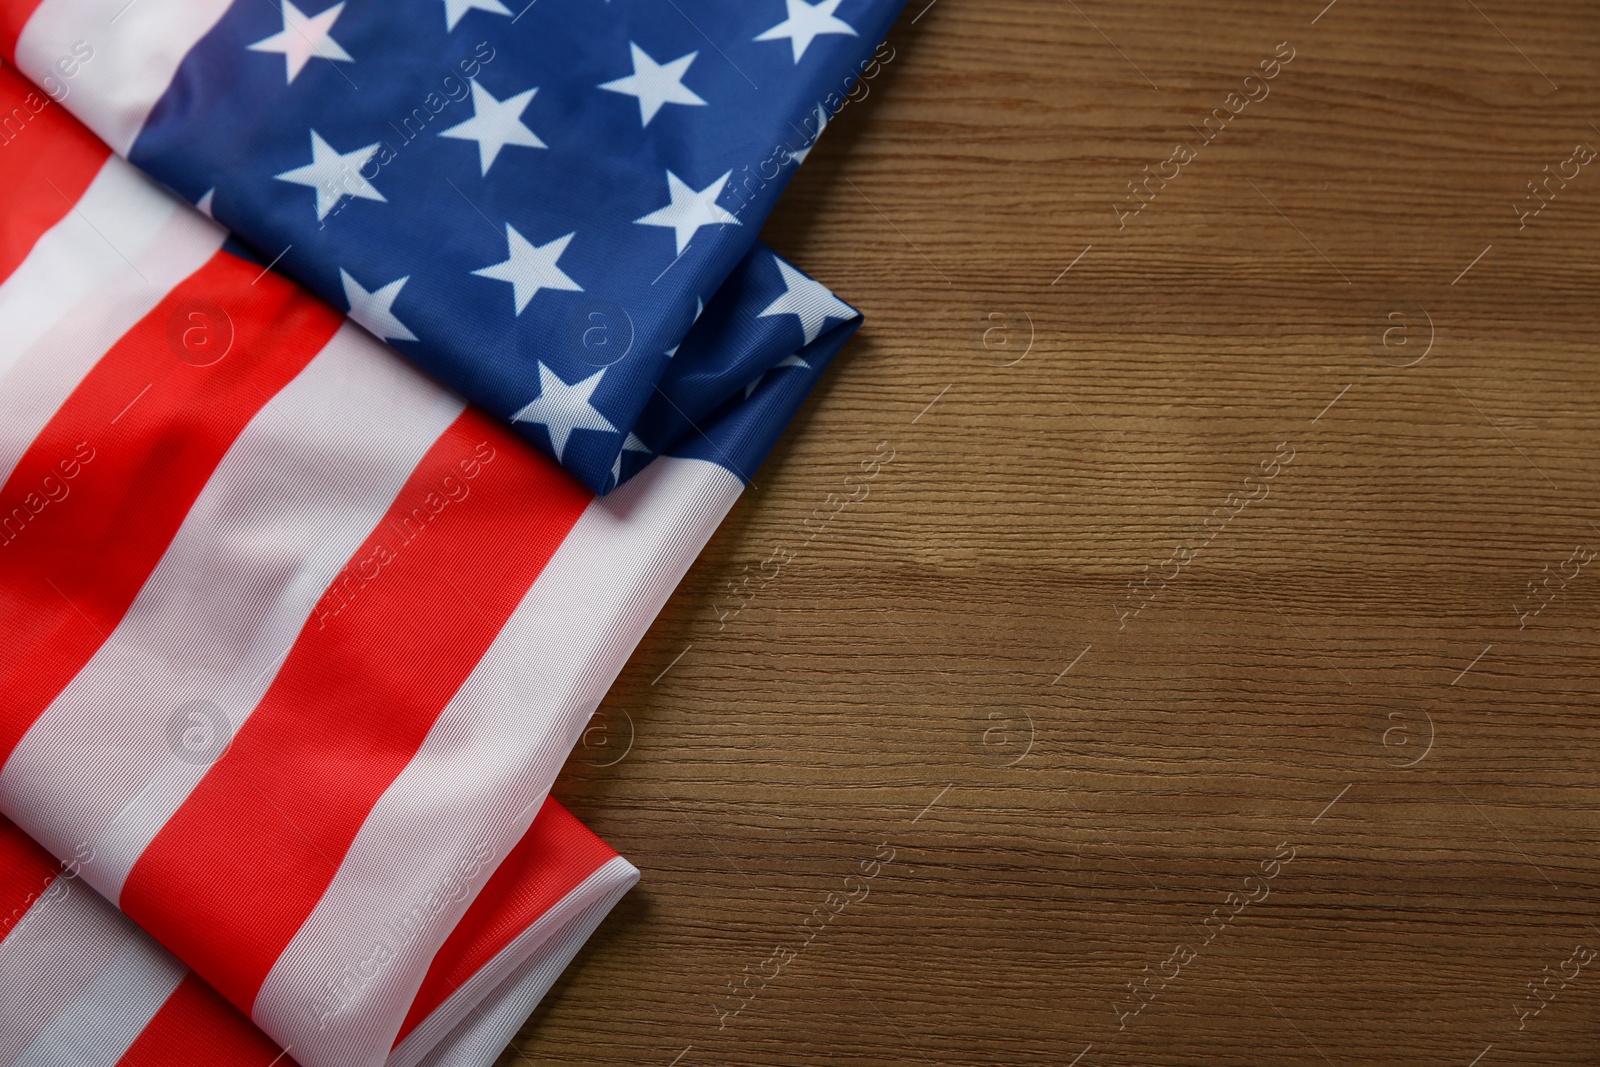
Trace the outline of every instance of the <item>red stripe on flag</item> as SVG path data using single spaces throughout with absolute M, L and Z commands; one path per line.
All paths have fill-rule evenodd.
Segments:
M 554 799 L 547 799 L 527 833 L 495 872 L 436 955 L 400 1031 L 396 1045 L 461 986 L 537 920 L 617 854 Z
M 31 908 L 46 892 L 62 869 L 61 865 L 45 850 L 34 842 L 16 825 L 0 816 L 0 941 L 4 939 Z
M 0 0 L 0 54 L 6 63 L 14 65 L 16 47 L 21 34 L 33 14 L 40 5 L 43 0 Z
M 191 972 L 186 976 L 117 1063 L 117 1067 L 172 1067 L 184 1064 L 204 1064 L 213 1067 L 293 1067 L 293 1061 L 283 1055 L 276 1044 Z
M 111 154 L 107 146 L 12 67 L 0 68 L 0 202 L 6 206 L 0 214 L 0 283 L 13 273 L 43 235 L 70 212 Z M 0 35 L 10 31 L 8 16 L 17 5 L 0 1 Z M 7 60 L 16 41 L 14 32 L 4 41 Z
M 471 408 L 434 443 L 367 542 L 341 571 L 310 618 L 264 698 L 227 750 L 133 866 L 119 901 L 125 911 L 247 1013 L 275 961 L 319 901 L 372 807 L 409 763 L 439 714 L 461 686 L 593 497 L 566 473 Z
M 0 492 L 0 632 L 9 635 L 0 656 L 0 765 L 64 686 L 77 674 L 118 624 L 229 447 L 255 413 L 319 352 L 342 322 L 342 316 L 283 279 L 226 253 L 219 253 L 172 292 L 101 359 L 29 448 Z M 231 349 L 216 363 L 200 368 L 180 357 L 182 331 L 198 313 L 220 332 L 219 315 L 231 322 Z

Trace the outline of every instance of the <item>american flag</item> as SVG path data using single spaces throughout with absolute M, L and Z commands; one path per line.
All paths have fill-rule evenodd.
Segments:
M 0 48 L 121 154 L 218 220 L 271 262 L 546 452 L 595 493 L 610 492 L 766 376 L 814 379 L 860 320 L 853 308 L 759 244 L 755 236 L 783 187 L 870 58 L 903 0 L 387 0 L 383 3 L 232 0 L 3 0 Z M 724 461 L 748 471 L 750 456 L 729 453 Z
M 280 93 L 347 64 L 334 49 L 383 59 L 378 25 L 428 9 L 447 34 L 484 18 L 545 41 L 493 0 L 367 9 L 370 35 L 343 36 L 343 3 L 313 15 L 261 5 L 276 20 L 320 20 L 316 27 L 257 34 L 256 14 L 198 0 L 139 0 L 127 6 L 51 0 L 7 6 L 17 57 L 39 86 L 0 69 L 0 693 L 0 813 L 24 883 L 0 880 L 0 901 L 14 917 L 0 939 L 0 1065 L 169 1062 L 221 1026 L 245 1063 L 283 1055 L 310 1067 L 491 1063 L 527 1009 L 637 872 L 546 799 L 557 771 L 640 637 L 859 317 L 814 281 L 745 236 L 738 248 L 630 220 L 607 254 L 573 238 L 559 264 L 594 293 L 617 294 L 680 252 L 688 269 L 663 294 L 629 304 L 637 333 L 629 354 L 580 375 L 574 352 L 540 348 L 533 321 L 565 322 L 581 290 L 542 285 L 519 310 L 522 269 L 457 271 L 489 249 L 488 233 L 467 234 L 420 184 L 318 209 L 319 187 L 284 180 L 267 131 L 203 205 L 241 229 L 263 222 L 248 245 L 123 162 L 183 101 L 216 102 L 187 64 L 228 72 L 265 61 Z M 271 226 L 306 234 L 329 222 L 296 269 L 306 277 L 339 263 L 331 307 L 270 268 Z M 508 177 L 501 244 L 541 232 L 539 190 Z M 696 104 L 648 101 L 597 83 L 600 100 L 623 103 L 635 137 Z M 461 150 L 479 180 L 504 164 L 479 144 L 432 135 L 413 155 Z M 430 241 L 381 220 L 357 229 L 355 207 L 402 205 Z M 377 337 L 486 400 L 484 411 L 399 357 Z M 784 40 L 783 63 L 815 56 L 821 37 Z M 285 114 L 284 103 L 261 100 L 235 115 Z M 554 69 L 531 100 L 559 100 Z M 582 82 L 593 75 L 575 56 L 559 68 Z M 504 159 L 544 150 L 508 139 Z M 72 886 L 67 903 L 30 883 Z M 421 255 L 390 278 L 379 263 Z M 85 115 L 110 147 L 66 113 Z M 253 38 L 233 54 L 227 33 Z
M 525 841 L 542 842 L 532 862 L 575 874 L 570 887 L 496 930 L 521 935 L 589 876 L 601 878 L 564 909 L 610 902 L 635 873 L 579 827 L 528 837 L 559 765 L 639 636 L 742 486 L 732 471 L 709 461 L 668 456 L 604 501 L 294 284 L 231 253 L 221 228 L 149 182 L 9 72 L 0 72 L 0 104 L 32 114 L 8 146 L 0 303 L 0 648 L 0 808 L 81 885 L 99 891 L 302 1064 L 383 1063 L 409 1039 L 415 1063 L 499 983 L 453 972 L 450 988 L 471 989 L 435 1021 L 427 981 L 468 912 Z M 0 941 L 0 1063 L 93 1063 L 59 1051 L 64 1029 L 88 1041 L 97 1019 L 130 1020 L 161 1005 L 160 975 L 93 970 L 96 948 L 76 913 L 37 913 L 33 904 Z M 89 952 L 78 971 L 37 965 Z M 549 880 L 535 871 L 517 892 L 540 892 Z M 533 933 L 503 963 L 539 947 Z

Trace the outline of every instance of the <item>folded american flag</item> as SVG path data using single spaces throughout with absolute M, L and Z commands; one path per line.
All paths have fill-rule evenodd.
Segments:
M 799 348 L 803 361 L 728 397 L 687 436 L 603 499 L 293 283 L 247 259 L 218 224 L 153 185 L 10 71 L 0 71 L 0 115 L 20 116 L 0 155 L 0 681 L 0 811 L 306 1067 L 377 1067 L 422 1032 L 437 1042 L 449 1028 L 415 1016 L 463 917 L 527 836 L 557 771 L 630 652 L 847 332 L 836 329 Z M 747 305 L 763 274 L 799 272 L 758 248 L 747 254 L 719 298 Z M 32 1026 L 41 1000 L 7 970 L 0 991 Z M 0 1042 L 22 1040 L 0 1012 Z
M 813 345 L 834 349 L 860 321 L 854 309 L 756 244 L 755 233 L 855 77 L 872 70 L 872 54 L 904 0 L 388 0 L 382 3 L 233 0 L 0 0 L 0 50 L 122 154 L 226 225 L 272 262 L 552 456 L 592 491 L 605 494 L 683 440 L 763 374 L 813 371 Z

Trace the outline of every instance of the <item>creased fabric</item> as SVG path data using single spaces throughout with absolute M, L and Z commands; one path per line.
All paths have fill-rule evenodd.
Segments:
M 874 70 L 874 52 L 903 0 L 512 0 L 401 0 L 277 5 L 241 0 L 6 0 L 0 7 L 0 48 L 10 43 L 18 66 L 126 157 L 239 235 L 261 260 L 294 277 L 559 462 L 590 490 L 603 495 L 688 438 L 713 411 L 763 375 L 797 367 L 796 350 L 856 325 L 857 311 L 755 241 L 781 190 L 858 77 Z
M 530 830 L 562 762 L 639 639 L 855 322 L 821 333 L 792 352 L 795 362 L 737 390 L 618 490 L 601 499 L 493 418 L 437 384 L 327 304 L 243 255 L 221 226 L 151 183 L 10 71 L 0 71 L 0 109 L 28 116 L 1 151 L 0 184 L 0 573 L 0 811 L 306 1067 L 376 1067 L 401 1052 L 423 1063 L 439 1028 L 411 1013 L 468 910 Z M 780 260 L 758 249 L 746 256 L 729 321 L 746 322 Z M 544 963 L 509 969 L 520 1005 L 554 976 Z M 491 1047 L 506 1018 L 481 1013 L 465 1020 L 475 1048 Z
M 12 824 L 0 818 L 0 1015 L 0 1063 L 8 1067 L 160 1067 L 189 1062 L 219 1067 L 266 1067 L 294 1059 L 198 977 Z M 386 1065 L 390 1067 L 488 1067 L 595 925 L 637 879 L 639 873 L 553 801 L 548 800 L 525 837 L 497 870 L 432 964 Z

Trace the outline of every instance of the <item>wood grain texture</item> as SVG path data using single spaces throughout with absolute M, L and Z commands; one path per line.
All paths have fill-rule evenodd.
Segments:
M 1600 165 L 1583 166 L 1524 224 L 1529 188 L 1600 137 L 1600 3 L 1490 0 L 1338 1 L 914 0 L 890 36 L 895 56 L 828 130 L 765 231 L 773 245 L 867 312 L 868 321 L 641 645 L 556 788 L 558 796 L 645 872 L 525 1029 L 504 1064 L 1385 1065 L 1600 1063 L 1600 967 L 1575 946 L 1600 951 L 1600 562 L 1581 564 L 1600 542 L 1600 371 L 1595 358 Z M 1285 41 L 1295 56 L 1208 144 L 1193 129 Z M 1195 155 L 1130 219 L 1112 206 L 1182 141 Z

